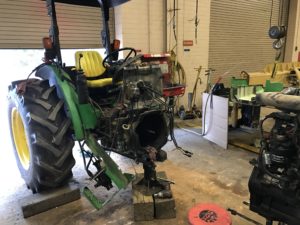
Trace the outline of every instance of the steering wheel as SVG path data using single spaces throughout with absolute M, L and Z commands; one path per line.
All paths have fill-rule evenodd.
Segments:
M 119 52 L 129 50 L 129 52 L 125 58 L 124 61 L 125 63 L 133 53 L 134 58 L 137 54 L 137 53 L 135 49 L 130 47 L 124 47 L 126 48 L 121 48 L 112 52 L 109 54 L 104 58 L 102 63 L 103 67 L 107 69 L 107 64 L 109 64 L 109 61 L 112 57 L 113 59 L 114 54 L 118 53 Z

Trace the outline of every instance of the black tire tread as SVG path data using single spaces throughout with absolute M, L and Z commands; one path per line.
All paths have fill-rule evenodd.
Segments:
M 55 91 L 56 87 L 55 89 L 55 86 L 53 86 L 51 87 L 44 92 L 41 97 L 43 99 L 47 100 L 52 92 Z
M 11 99 L 20 99 L 14 104 L 23 109 L 20 112 L 26 113 L 25 117 L 28 129 L 26 130 L 30 137 L 30 146 L 32 165 L 33 169 L 30 175 L 26 174 L 27 171 L 20 171 L 27 185 L 34 193 L 49 188 L 57 187 L 68 181 L 66 180 L 72 176 L 72 169 L 75 164 L 75 160 L 72 154 L 72 151 L 74 144 L 70 131 L 71 123 L 64 110 L 64 102 L 57 97 L 56 88 L 55 86 L 49 87 L 49 82 L 45 80 L 30 79 L 26 86 L 26 90 L 22 97 L 23 97 L 24 101 L 18 96 L 16 88 L 10 91 Z
M 35 140 L 36 141 L 32 144 L 34 145 L 38 148 L 40 147 L 50 152 L 56 157 L 60 157 L 61 153 L 62 154 L 59 148 L 55 146 L 54 146 L 45 139 L 41 137 L 38 135 L 36 135 Z
M 65 120 L 63 125 L 62 123 L 61 129 L 56 133 L 57 134 L 53 137 L 53 141 L 52 142 L 57 145 L 61 145 L 60 144 L 62 141 L 64 137 L 64 135 L 68 130 L 71 124 L 71 121 L 70 120 Z
M 54 133 L 58 131 L 59 127 L 58 127 L 54 125 L 49 121 L 32 113 L 28 113 L 27 116 L 29 119 L 29 123 L 34 122 L 39 124 L 48 129 L 52 132 Z
M 48 120 L 55 121 L 55 119 L 57 115 L 58 112 L 60 111 L 64 104 L 64 101 L 62 100 L 61 99 L 53 109 L 51 112 L 48 117 Z
M 67 143 L 65 149 L 67 149 L 63 152 L 64 153 L 60 155 L 59 158 L 55 164 L 56 167 L 61 167 L 63 164 L 72 153 L 72 151 L 74 144 L 71 140 L 68 144 Z M 75 159 L 74 162 L 73 167 L 75 164 Z
M 25 103 L 30 102 L 37 104 L 38 104 L 43 107 L 47 110 L 50 110 L 52 107 L 53 106 L 44 100 L 38 99 L 36 99 L 28 96 L 24 96 L 24 99 Z

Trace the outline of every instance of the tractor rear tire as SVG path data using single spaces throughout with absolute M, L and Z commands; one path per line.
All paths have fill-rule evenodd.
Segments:
M 71 123 L 66 114 L 64 108 L 64 101 L 58 98 L 55 86 L 50 87 L 47 80 L 30 79 L 27 81 L 15 82 L 10 86 L 8 98 L 9 99 L 8 112 L 10 132 L 17 164 L 22 177 L 25 180 L 27 187 L 31 189 L 34 194 L 46 189 L 58 187 L 64 184 L 72 175 L 72 168 L 75 162 L 72 152 L 74 141 L 71 136 L 70 127 Z M 19 91 L 26 86 L 24 93 Z

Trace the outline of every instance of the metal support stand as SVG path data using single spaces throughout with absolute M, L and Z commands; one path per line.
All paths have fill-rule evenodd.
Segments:
M 160 181 L 157 178 L 156 165 L 154 161 L 156 157 L 156 152 L 154 148 L 148 151 L 148 153 L 149 155 L 142 160 L 144 172 L 143 174 L 143 178 L 136 184 L 145 186 L 148 188 L 160 188 L 158 189 L 164 188 Z

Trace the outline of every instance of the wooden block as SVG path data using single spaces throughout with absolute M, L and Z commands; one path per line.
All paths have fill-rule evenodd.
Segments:
M 133 189 L 133 197 L 134 215 L 134 220 L 137 221 L 146 221 L 153 220 L 154 218 L 154 209 L 153 198 L 150 194 L 150 196 L 147 196 L 143 194 L 138 190 Z
M 165 219 L 176 218 L 176 209 L 175 202 L 174 198 L 166 199 L 160 199 L 155 197 L 154 200 L 155 208 L 154 206 L 155 213 L 155 215 L 154 213 L 156 219 Z
M 134 217 L 135 221 L 147 221 L 155 219 L 153 218 L 160 219 L 175 218 L 176 216 L 175 202 L 174 198 L 167 199 L 153 198 L 153 194 L 159 192 L 161 189 L 157 187 L 153 188 L 147 188 L 146 186 L 137 184 L 142 180 L 144 174 L 137 174 L 136 178 L 132 185 L 133 195 Z M 157 178 L 167 179 L 166 173 L 163 171 L 157 173 Z M 168 189 L 170 189 L 170 186 L 168 182 L 159 181 Z
M 37 214 L 48 210 L 65 204 L 76 200 L 80 199 L 80 191 L 77 185 L 73 184 L 70 184 L 63 187 L 45 192 L 38 193 L 27 197 L 21 200 L 21 207 L 23 214 L 24 218 L 26 218 Z
M 162 199 L 154 197 L 154 214 L 156 219 L 165 219 L 176 218 L 176 209 L 175 202 L 174 198 L 164 199 Z M 167 179 L 166 180 L 168 179 L 165 172 L 163 171 L 157 172 L 157 178 Z M 169 189 L 171 189 L 169 184 L 166 181 L 166 185 L 168 184 Z

